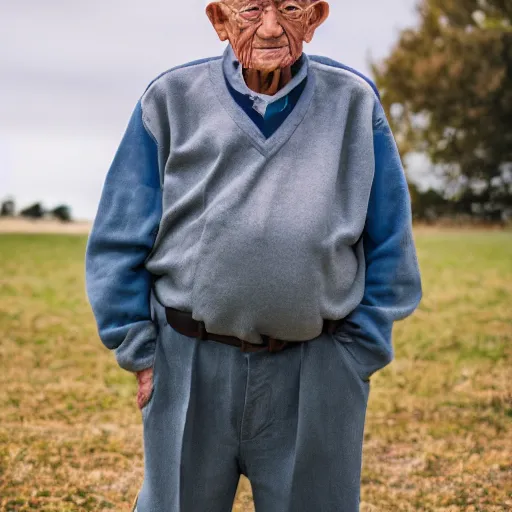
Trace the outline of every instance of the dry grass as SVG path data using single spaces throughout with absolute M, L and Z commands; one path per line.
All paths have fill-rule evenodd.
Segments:
M 510 233 L 419 230 L 416 234 L 424 283 L 424 299 L 416 315 L 395 326 L 395 361 L 373 377 L 366 427 L 362 484 L 362 511 L 503 511 L 512 509 L 512 377 L 510 368 L 512 348 L 512 237 Z M 83 274 L 84 236 L 0 235 L 0 361 L 0 511 L 85 511 L 128 510 L 142 481 L 143 462 L 140 415 L 135 406 L 135 379 L 117 367 L 112 355 L 99 342 L 84 291 Z M 245 512 L 253 510 L 249 483 L 242 478 L 234 511 Z
M 8 217 L 0 217 L 0 233 L 25 233 L 40 234 L 44 233 L 49 234 L 86 234 L 90 231 L 92 223 L 88 221 L 61 222 L 56 220 L 39 219 L 33 220 L 17 217 L 12 218 Z

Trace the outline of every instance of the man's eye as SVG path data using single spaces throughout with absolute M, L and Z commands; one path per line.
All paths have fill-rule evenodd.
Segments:
M 249 7 L 245 9 L 240 12 L 241 16 L 247 20 L 254 20 L 258 18 L 261 13 L 261 9 L 256 6 L 252 6 L 254 7 Z
M 260 13 L 260 8 L 256 6 L 252 7 L 250 7 L 241 11 L 242 14 L 246 14 L 250 16 L 253 16 Z
M 302 12 L 301 8 L 297 7 L 296 5 L 290 4 L 281 8 L 281 12 L 290 19 L 299 19 L 299 16 L 300 18 Z

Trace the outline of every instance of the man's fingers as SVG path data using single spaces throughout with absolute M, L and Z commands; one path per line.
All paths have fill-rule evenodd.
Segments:
M 137 403 L 140 410 L 146 405 L 150 398 L 153 387 L 153 368 L 149 368 L 136 373 L 138 384 Z
M 150 368 L 146 369 L 136 373 L 137 378 L 139 385 L 152 381 L 153 372 L 153 368 Z
M 147 403 L 148 402 L 151 395 L 152 388 L 151 387 L 148 389 L 139 389 L 138 393 L 137 394 L 137 402 L 140 409 L 142 409 Z

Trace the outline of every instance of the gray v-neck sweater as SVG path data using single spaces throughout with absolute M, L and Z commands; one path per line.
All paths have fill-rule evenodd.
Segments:
M 120 366 L 133 372 L 151 366 L 157 332 L 151 316 L 149 296 L 152 291 L 162 305 L 192 312 L 193 318 L 203 321 L 208 332 L 235 336 L 254 343 L 262 343 L 260 333 L 294 342 L 319 337 L 324 319 L 351 318 L 343 335 L 360 337 L 358 341 L 392 359 L 391 323 L 412 313 L 421 298 L 421 285 L 412 234 L 409 195 L 398 153 L 379 99 L 369 82 L 336 62 L 303 54 L 307 83 L 294 109 L 275 133 L 267 140 L 229 93 L 224 79 L 234 80 L 222 68 L 234 58 L 229 44 L 223 57 L 204 59 L 168 71 L 151 83 L 139 102 L 108 174 L 87 250 L 87 288 L 103 343 L 115 350 Z M 260 95 L 260 103 L 277 99 Z

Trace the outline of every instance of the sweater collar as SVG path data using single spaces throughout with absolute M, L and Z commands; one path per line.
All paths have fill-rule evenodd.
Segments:
M 275 110 L 279 111 L 281 108 L 280 104 L 286 101 L 285 97 L 307 77 L 309 66 L 309 60 L 306 54 L 302 53 L 298 60 L 292 66 L 292 80 L 287 84 L 273 96 L 258 93 L 247 87 L 242 71 L 242 67 L 237 59 L 230 43 L 228 44 L 223 54 L 223 68 L 224 76 L 231 86 L 240 93 L 249 97 L 253 102 L 253 109 L 257 111 L 260 115 L 265 116 L 268 107 L 272 105 L 271 111 Z

